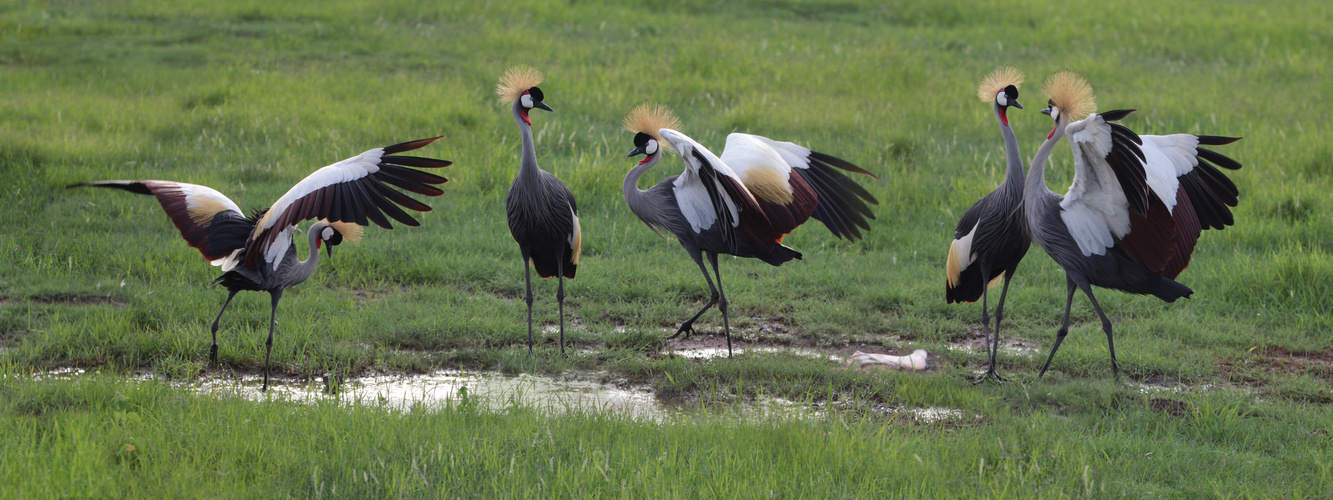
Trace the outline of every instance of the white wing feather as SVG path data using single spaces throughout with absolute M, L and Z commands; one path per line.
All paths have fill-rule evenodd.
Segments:
M 700 232 L 713 226 L 718 218 L 698 170 L 703 167 L 691 151 L 697 151 L 719 175 L 725 175 L 741 181 L 739 176 L 722 160 L 691 138 L 671 129 L 661 129 L 658 133 L 675 148 L 685 162 L 687 168 L 674 182 L 676 199 L 681 211 L 695 232 Z M 722 196 L 733 221 L 733 226 L 739 225 L 739 211 L 735 202 L 731 200 L 723 186 L 714 181 L 718 193 Z
M 748 134 L 733 133 L 728 135 L 724 151 L 721 156 L 721 160 L 734 170 L 742 180 L 748 179 L 750 171 L 756 168 L 770 169 L 778 173 L 783 180 L 789 180 L 794 159 L 800 160 L 802 168 L 807 168 L 808 164 L 804 157 L 796 157 L 794 152 L 785 152 L 772 146 L 777 142 L 762 137 Z M 784 143 L 794 146 L 790 143 Z
M 1160 200 L 1164 202 L 1170 212 L 1176 204 L 1176 193 L 1179 187 L 1179 177 L 1192 171 L 1198 164 L 1197 153 L 1198 137 L 1190 134 L 1174 134 L 1165 136 L 1147 135 L 1139 135 L 1142 142 L 1141 148 L 1145 157 L 1144 165 L 1148 185 Z
M 300 181 L 275 202 L 264 217 L 259 222 L 253 234 L 258 235 L 273 229 L 274 225 L 284 211 L 290 208 L 295 201 L 315 191 L 332 185 L 364 178 L 380 170 L 378 165 L 383 154 L 383 148 L 375 148 L 355 156 L 321 168 Z M 283 255 L 292 244 L 292 231 L 297 225 L 293 224 L 283 229 L 268 247 L 263 248 L 263 257 L 273 270 L 277 269 Z
M 1075 174 L 1073 182 L 1061 204 L 1061 217 L 1084 256 L 1102 255 L 1130 230 L 1128 199 L 1106 159 L 1112 148 L 1112 134 L 1110 126 L 1096 113 L 1087 118 L 1070 124 L 1066 128 L 1074 158 Z

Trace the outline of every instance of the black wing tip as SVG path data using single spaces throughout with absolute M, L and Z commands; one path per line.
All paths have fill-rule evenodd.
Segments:
M 824 153 L 812 150 L 810 156 L 814 159 L 827 164 L 852 172 L 864 174 L 878 180 L 879 178 L 870 172 L 846 160 Z
M 92 181 L 82 182 L 66 185 L 65 189 L 81 187 L 99 187 L 120 189 L 138 194 L 151 195 L 151 189 L 141 181 L 114 180 L 108 181 Z
M 1200 145 L 1224 145 L 1233 143 L 1242 139 L 1242 137 L 1211 136 L 1209 135 L 1200 135 L 1195 137 L 1197 137 Z
M 1134 109 L 1121 109 L 1117 110 L 1113 110 L 1104 112 L 1099 114 L 1103 119 L 1104 121 L 1111 122 L 1120 120 L 1138 110 Z
M 400 143 L 389 146 L 383 148 L 385 154 L 391 154 L 418 149 L 426 146 L 444 137 L 443 135 L 439 136 Z

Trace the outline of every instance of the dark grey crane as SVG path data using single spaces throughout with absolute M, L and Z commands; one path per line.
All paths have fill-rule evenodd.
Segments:
M 538 70 L 523 65 L 507 71 L 497 86 L 497 93 L 504 102 L 512 104 L 512 112 L 522 138 L 521 165 L 506 197 L 506 209 L 509 228 L 519 247 L 524 262 L 528 327 L 528 348 L 531 353 L 533 344 L 531 268 L 535 268 L 540 278 L 557 277 L 557 296 L 559 315 L 561 354 L 565 352 L 563 312 L 563 278 L 575 279 L 581 248 L 581 232 L 575 198 L 569 188 L 553 175 L 539 168 L 536 157 L 529 113 L 533 108 L 554 111 L 543 102 L 543 93 L 537 86 L 544 78 Z
M 1192 295 L 1192 289 L 1174 280 L 1185 269 L 1202 230 L 1229 226 L 1235 221 L 1229 209 L 1238 203 L 1238 189 L 1217 167 L 1240 169 L 1239 162 L 1199 146 L 1228 144 L 1240 138 L 1178 134 L 1163 136 L 1138 135 L 1116 122 L 1134 110 L 1121 110 L 1092 114 L 1096 107 L 1090 86 L 1078 75 L 1065 71 L 1049 77 L 1042 90 L 1049 96 L 1049 107 L 1041 111 L 1056 120 L 1053 129 L 1033 159 L 1026 181 L 1024 203 L 1030 236 L 1066 271 L 1067 297 L 1064 318 L 1051 351 L 1038 376 L 1044 375 L 1069 328 L 1071 303 L 1076 288 L 1085 292 L 1099 317 L 1108 342 L 1113 374 L 1119 378 L 1111 323 L 1092 293 L 1091 285 L 1137 294 L 1150 294 L 1168 302 Z M 1063 197 L 1047 189 L 1044 176 L 1046 163 L 1056 143 L 1068 134 L 1076 168 L 1073 183 Z
M 397 154 L 418 149 L 438 140 L 439 136 L 375 149 L 322 168 L 300 181 L 267 209 L 256 211 L 247 218 L 237 204 L 216 190 L 201 185 L 155 180 L 85 182 L 71 185 L 114 188 L 155 197 L 189 245 L 199 250 L 214 266 L 219 266 L 224 273 L 213 281 L 228 289 L 228 296 L 211 327 L 213 342 L 210 348 L 210 362 L 216 364 L 218 351 L 217 334 L 220 318 L 234 296 L 241 290 L 269 292 L 271 299 L 270 331 L 266 343 L 263 391 L 267 386 L 277 307 L 284 290 L 304 282 L 315 270 L 319 262 L 318 248 L 326 244 L 329 257 L 343 240 L 358 241 L 362 227 L 372 222 L 391 230 L 390 218 L 412 227 L 420 224 L 398 206 L 425 213 L 430 207 L 396 190 L 392 186 L 423 195 L 436 197 L 444 192 L 433 185 L 448 182 L 446 178 L 411 168 L 443 168 L 452 162 Z M 293 235 L 300 221 L 319 219 L 308 231 L 310 250 L 306 260 L 298 260 Z
M 756 258 L 775 266 L 802 257 L 801 253 L 781 244 L 783 237 L 811 217 L 821 221 L 838 237 L 855 240 L 861 237 L 860 229 L 870 229 L 867 220 L 875 218 L 866 203 L 878 203 L 865 189 L 833 168 L 874 176 L 849 162 L 790 143 L 747 134 L 729 134 L 724 155 L 720 158 L 675 129 L 678 120 L 663 106 L 640 105 L 625 120 L 626 129 L 636 134 L 630 157 L 646 155 L 625 177 L 621 191 L 631 210 L 660 236 L 664 230 L 674 235 L 701 270 L 711 290 L 710 301 L 688 319 L 668 339 L 693 332 L 694 321 L 715 304 L 723 314 L 729 357 L 732 350 L 726 297 L 723 291 L 717 259 L 719 254 Z M 687 164 L 684 173 L 663 179 L 644 192 L 636 186 L 641 176 L 661 159 L 664 142 L 675 148 Z M 716 286 L 702 261 L 705 253 L 717 279 Z
M 983 301 L 982 315 L 988 362 L 988 369 L 983 379 L 1003 380 L 997 372 L 997 353 L 1004 306 L 1010 281 L 1031 243 L 1023 213 L 1024 171 L 1015 135 L 1009 124 L 1007 110 L 1011 107 L 1023 109 L 1018 100 L 1018 85 L 1023 84 L 1024 76 L 1016 68 L 1006 67 L 997 70 L 986 77 L 978 88 L 978 98 L 992 104 L 1005 143 L 1007 164 L 1005 176 L 999 187 L 969 207 L 957 225 L 946 263 L 946 303 Z M 989 321 L 987 300 L 989 285 L 1003 276 L 1003 287 L 995 312 L 995 327 L 992 335 Z

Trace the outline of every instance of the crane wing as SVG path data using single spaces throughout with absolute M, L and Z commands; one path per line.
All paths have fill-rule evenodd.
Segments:
M 219 266 L 244 247 L 248 233 L 254 222 L 245 217 L 236 203 L 214 189 L 199 185 L 157 180 L 112 180 L 79 183 L 67 186 L 67 188 L 87 186 L 122 189 L 134 193 L 154 196 L 171 219 L 183 238 L 215 266 Z
M 699 233 L 716 225 L 720 234 L 733 252 L 739 248 L 738 230 L 767 253 L 773 249 L 779 234 L 774 232 L 773 227 L 756 200 L 737 175 L 727 164 L 689 137 L 670 129 L 663 129 L 659 132 L 681 155 L 688 168 L 674 182 L 676 202 L 694 232 Z
M 1103 255 L 1131 230 L 1130 214 L 1146 215 L 1148 209 L 1149 193 L 1138 137 L 1127 129 L 1111 122 L 1128 114 L 1133 110 L 1091 115 L 1066 127 L 1075 163 L 1075 174 L 1072 184 L 1061 203 L 1061 217 L 1084 256 Z
M 837 237 L 855 240 L 861 237 L 860 230 L 869 230 L 867 219 L 875 218 L 867 203 L 877 205 L 877 200 L 865 189 L 837 169 L 866 175 L 876 179 L 873 174 L 845 160 L 815 151 L 791 142 L 776 141 L 762 136 L 734 133 L 729 136 L 721 159 L 734 169 L 759 200 L 775 205 L 780 216 L 776 217 L 768 204 L 764 207 L 774 221 L 775 228 L 785 233 L 791 229 L 782 230 L 788 220 L 794 221 L 793 228 L 812 216 L 823 223 Z
M 304 178 L 278 199 L 253 228 L 247 250 L 247 267 L 256 268 L 256 260 L 261 256 L 270 265 L 276 267 L 290 245 L 292 230 L 299 222 L 317 218 L 337 222 L 351 222 L 364 226 L 372 222 L 384 228 L 393 228 L 385 216 L 410 226 L 418 226 L 418 222 L 399 207 L 422 212 L 430 211 L 430 207 L 394 189 L 398 188 L 427 196 L 438 196 L 444 192 L 433 185 L 448 182 L 446 178 L 418 170 L 413 168 L 441 168 L 451 165 L 448 161 L 396 154 L 421 148 L 439 139 L 435 137 L 374 149 L 322 168 Z

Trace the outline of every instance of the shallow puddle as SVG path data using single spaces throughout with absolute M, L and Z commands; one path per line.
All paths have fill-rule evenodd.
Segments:
M 759 353 L 786 353 L 795 355 L 839 362 L 843 361 L 843 357 L 811 349 L 759 346 L 761 347 L 741 347 L 737 346 L 732 349 L 733 355 L 738 356 L 748 352 Z M 728 350 L 725 346 L 720 348 L 708 347 L 690 348 L 669 349 L 665 352 L 679 356 L 694 359 L 705 359 L 724 358 L 728 357 Z

